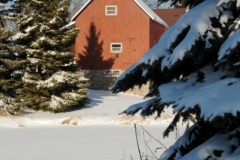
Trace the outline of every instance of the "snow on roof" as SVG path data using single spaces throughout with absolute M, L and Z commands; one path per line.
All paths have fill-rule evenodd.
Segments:
M 154 12 L 151 8 L 150 8 L 141 0 L 134 0 L 134 2 L 138 4 L 140 8 L 142 8 L 149 16 L 150 18 L 151 16 L 151 19 L 163 25 L 167 28 L 170 27 L 155 13 Z
M 167 28 L 169 27 L 156 13 L 155 14 L 153 10 L 152 12 L 152 8 L 151 10 L 142 0 L 134 0 L 135 3 L 138 4 L 141 9 L 153 20 L 161 24 Z M 71 21 L 74 21 L 76 17 L 80 14 L 83 9 L 85 9 L 85 7 L 93 0 L 88 0 L 79 10 L 71 19 Z
M 88 0 L 79 10 L 77 13 L 76 11 L 76 13 L 71 19 L 71 21 L 74 21 L 75 19 L 81 12 L 92 0 Z

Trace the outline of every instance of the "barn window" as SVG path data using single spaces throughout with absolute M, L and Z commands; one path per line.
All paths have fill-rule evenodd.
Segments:
M 117 6 L 105 6 L 105 14 L 108 16 L 113 16 L 117 15 Z
M 120 75 L 120 71 L 118 70 L 113 70 L 112 73 L 113 76 L 119 76 Z
M 111 43 L 111 53 L 121 53 L 122 51 L 122 43 Z
M 118 77 L 119 76 L 121 71 L 119 70 L 105 70 L 105 73 L 106 77 Z

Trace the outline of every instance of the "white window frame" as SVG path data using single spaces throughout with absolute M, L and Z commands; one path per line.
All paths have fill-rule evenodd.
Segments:
M 110 44 L 110 49 L 111 53 L 122 53 L 123 47 L 122 43 L 120 42 L 115 42 Z M 113 45 L 120 45 L 120 50 L 118 51 L 113 50 Z
M 105 70 L 105 76 L 108 77 L 119 77 L 120 73 L 121 75 L 121 70 Z
M 108 16 L 116 16 L 118 11 L 117 8 L 117 6 L 115 5 L 108 5 L 106 6 L 105 7 L 105 15 Z M 115 9 L 111 11 L 115 11 L 115 13 L 111 14 L 112 13 L 108 13 L 108 7 L 114 7 Z

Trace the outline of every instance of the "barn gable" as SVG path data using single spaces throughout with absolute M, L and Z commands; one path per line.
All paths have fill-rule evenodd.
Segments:
M 132 0 L 150 17 L 150 18 L 160 24 L 161 24 L 167 28 L 169 27 L 155 12 L 151 9 L 141 0 Z M 84 4 L 85 5 L 81 7 L 71 19 L 71 21 L 75 21 L 75 20 L 80 13 L 94 0 L 89 0 Z

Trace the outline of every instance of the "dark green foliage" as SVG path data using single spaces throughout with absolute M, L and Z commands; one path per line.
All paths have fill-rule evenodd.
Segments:
M 204 1 L 192 0 L 173 0 L 173 5 L 189 6 L 190 10 L 180 18 L 178 22 L 164 33 L 157 44 L 143 55 L 139 61 L 125 71 L 117 80 L 113 86 L 112 91 L 116 93 L 130 89 L 135 85 L 140 86 L 150 80 L 153 84 L 152 90 L 145 96 L 154 97 L 142 103 L 132 105 L 122 113 L 133 115 L 141 110 L 141 116 L 150 116 L 156 112 L 161 122 L 161 114 L 166 107 L 172 107 L 174 114 L 174 118 L 163 133 L 164 137 L 168 136 L 170 132 L 174 131 L 181 121 L 186 126 L 186 130 L 176 143 L 169 148 L 161 155 L 160 160 L 187 160 L 191 159 L 195 160 L 222 159 L 240 159 L 239 153 L 240 149 L 240 120 L 239 95 L 240 81 L 239 77 L 240 73 L 240 42 L 239 38 L 240 32 L 239 5 L 234 1 L 228 1 L 208 0 Z M 165 2 L 169 0 L 159 0 L 159 2 Z
M 217 157 L 221 157 L 221 156 L 223 152 L 222 150 L 214 150 L 213 154 L 214 152 L 214 156 L 215 154 Z
M 12 15 L 18 19 L 17 24 L 18 32 L 10 38 L 11 41 L 23 48 L 26 55 L 26 65 L 24 75 L 22 78 L 24 84 L 19 95 L 20 108 L 25 107 L 46 111 L 61 112 L 70 110 L 77 107 L 82 107 L 84 104 L 89 102 L 89 100 L 86 96 L 86 79 L 78 75 L 74 54 L 69 51 L 71 46 L 74 42 L 79 30 L 74 28 L 74 26 L 68 26 L 67 18 L 68 14 L 68 9 L 70 4 L 70 0 L 41 0 L 35 1 L 17 0 L 13 7 L 21 13 Z
M 179 8 L 184 8 L 188 6 L 191 8 L 197 5 L 202 2 L 204 1 L 202 0 L 158 0 L 158 4 L 160 4 L 166 2 L 171 1 L 171 4 L 176 7 Z
M 4 3 L 8 2 L 12 2 L 10 1 L 0 1 L 3 5 L 2 7 L 0 3 L 0 7 L 1 8 L 0 15 L 0 86 L 1 106 L 5 111 L 10 113 L 13 114 L 18 114 L 22 111 L 21 110 L 18 106 L 17 108 L 17 103 L 15 100 L 16 96 L 17 98 L 17 93 L 21 88 L 23 84 L 21 80 L 21 78 L 23 74 L 23 70 L 25 66 L 25 60 L 26 56 L 25 54 L 21 54 L 21 47 L 15 45 L 10 43 L 9 41 L 9 37 L 13 35 L 14 31 L 8 28 L 7 27 L 8 15 L 14 10 L 12 9 L 6 9 L 4 5 Z

